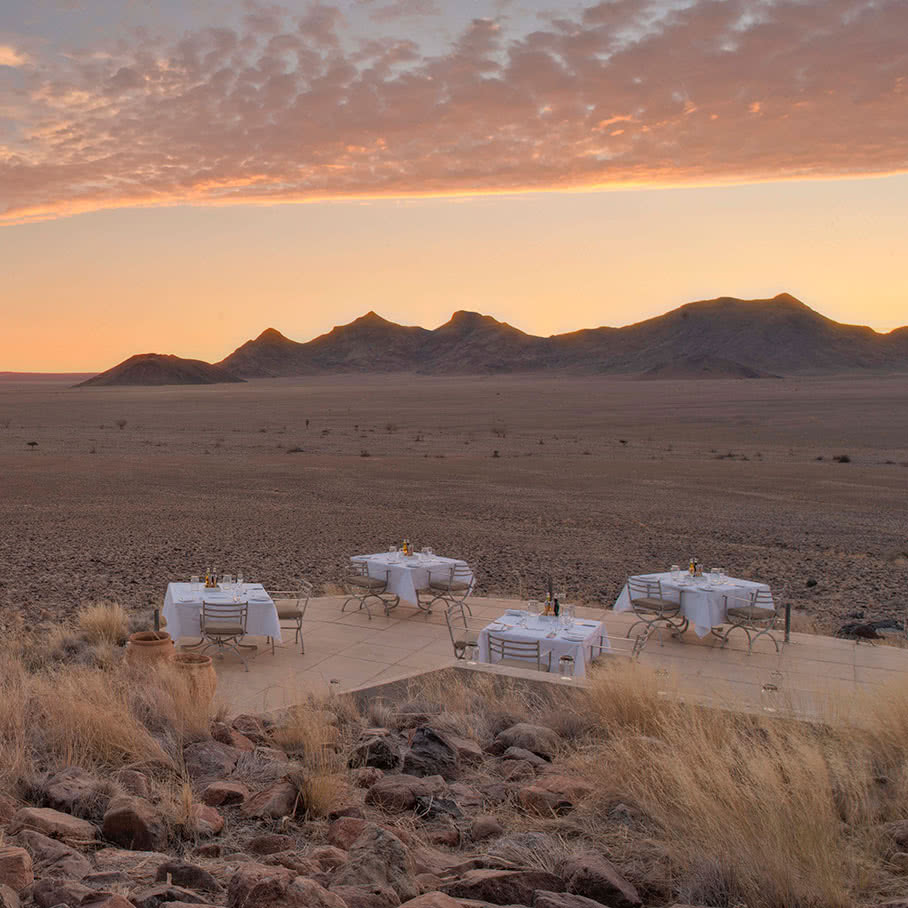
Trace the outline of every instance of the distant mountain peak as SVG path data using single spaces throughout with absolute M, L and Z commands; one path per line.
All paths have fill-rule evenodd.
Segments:
M 275 328 L 268 328 L 261 333 L 255 340 L 258 342 L 288 341 L 288 338 Z
M 188 385 L 211 384 L 229 382 L 241 382 L 245 380 L 222 367 L 198 360 L 182 358 L 172 354 L 143 353 L 134 355 L 108 370 L 81 383 L 78 387 L 99 385 L 104 386 L 128 385 L 135 386 Z
M 795 304 L 799 306 L 805 306 L 804 303 L 792 295 L 786 292 L 782 292 L 773 297 L 773 301 Z

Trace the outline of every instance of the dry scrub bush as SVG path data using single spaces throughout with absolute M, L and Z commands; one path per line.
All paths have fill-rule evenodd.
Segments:
M 870 887 L 885 893 L 888 884 L 879 868 L 880 820 L 905 813 L 903 766 L 908 738 L 908 687 L 892 699 L 878 692 L 866 708 L 864 729 L 827 722 L 818 723 L 699 707 L 660 693 L 666 682 L 637 665 L 599 675 L 588 697 L 589 707 L 601 724 L 602 742 L 575 758 L 576 765 L 594 782 L 596 796 L 585 807 L 591 833 L 603 828 L 609 809 L 620 801 L 634 805 L 644 818 L 625 855 L 630 861 L 649 852 L 655 864 L 661 856 L 668 863 L 663 885 L 686 902 L 709 905 L 745 904 L 752 908 L 852 905 L 854 893 Z M 886 806 L 875 794 L 879 772 L 897 773 L 901 780 Z
M 101 602 L 81 607 L 77 614 L 77 624 L 83 635 L 88 642 L 96 644 L 103 643 L 114 645 L 122 645 L 127 639 L 129 632 L 129 617 L 125 609 L 118 603 L 111 603 Z

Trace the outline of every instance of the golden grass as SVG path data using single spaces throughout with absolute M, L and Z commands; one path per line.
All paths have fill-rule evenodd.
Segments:
M 129 617 L 123 606 L 118 603 L 101 602 L 81 607 L 77 614 L 77 624 L 84 637 L 88 642 L 96 644 L 101 643 L 112 645 L 120 645 L 127 639 L 129 632 Z

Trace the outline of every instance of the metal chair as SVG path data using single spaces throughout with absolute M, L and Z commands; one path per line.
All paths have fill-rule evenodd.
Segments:
M 663 643 L 661 625 L 669 627 L 673 636 L 681 636 L 688 628 L 688 619 L 681 614 L 681 602 L 670 599 L 663 595 L 661 581 L 629 576 L 627 586 L 632 611 L 637 619 L 628 629 L 626 637 L 630 638 L 632 630 L 640 624 L 645 625 L 647 640 L 650 633 L 658 627 L 660 634 L 660 647 Z
M 305 649 L 302 631 L 302 624 L 308 604 L 313 592 L 313 585 L 307 581 L 303 580 L 298 582 L 298 589 L 293 591 L 274 591 L 269 593 L 276 606 L 279 622 L 284 621 L 292 622 L 291 626 L 294 630 L 294 643 L 299 642 L 301 654 L 305 654 Z M 274 638 L 269 638 L 272 649 L 272 656 L 275 652 Z
M 427 585 L 417 591 L 417 606 L 429 616 L 435 601 L 441 600 L 448 605 L 460 604 L 472 618 L 472 611 L 466 599 L 473 587 L 474 573 L 466 563 L 458 562 L 442 568 L 429 569 Z
M 359 603 L 359 610 L 365 609 L 370 621 L 372 617 L 368 602 L 371 598 L 377 600 L 382 604 L 386 617 L 399 603 L 399 596 L 389 592 L 388 587 L 390 580 L 390 567 L 383 573 L 385 578 L 370 576 L 368 563 L 363 561 L 356 561 L 351 563 L 351 567 L 344 581 L 347 597 L 342 607 L 342 614 L 346 609 L 348 604 L 355 601 Z
M 533 668 L 532 662 L 535 661 L 535 670 L 550 672 L 552 654 L 549 650 L 543 658 L 539 641 L 517 641 L 495 636 L 489 634 L 489 651 L 491 664 L 502 665 L 526 669 Z
M 445 618 L 456 659 L 463 660 L 466 656 L 467 649 L 474 649 L 478 648 L 478 630 L 470 627 L 468 619 L 462 602 L 454 602 L 445 609 Z
M 638 660 L 649 638 L 652 627 L 648 627 L 635 636 L 632 643 L 626 638 L 615 637 L 604 634 L 599 636 L 598 644 L 594 644 L 591 648 L 591 656 L 594 660 L 604 655 L 611 656 L 627 657 L 634 661 Z M 593 655 L 594 649 L 599 650 Z
M 200 619 L 200 628 L 202 636 L 206 643 L 202 652 L 215 645 L 222 656 L 224 648 L 232 648 L 237 654 L 248 673 L 248 666 L 242 654 L 240 641 L 246 633 L 248 607 L 245 603 L 233 604 L 218 603 L 203 601 Z
M 773 632 L 778 615 L 771 592 L 765 589 L 756 589 L 747 594 L 737 596 L 730 594 L 725 596 L 726 622 L 729 626 L 727 630 L 715 634 L 722 639 L 722 648 L 727 644 L 730 634 L 733 630 L 742 629 L 748 637 L 748 656 L 752 651 L 753 643 L 762 636 L 767 636 L 773 641 L 777 653 L 780 653 L 780 645 Z M 779 596 L 780 601 L 784 599 L 785 593 L 784 587 Z

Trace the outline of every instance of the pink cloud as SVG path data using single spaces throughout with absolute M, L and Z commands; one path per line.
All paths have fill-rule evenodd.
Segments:
M 86 55 L 24 60 L 16 69 L 15 128 L 0 136 L 0 222 L 12 223 L 103 208 L 133 205 L 267 203 L 366 196 L 479 193 L 637 184 L 668 184 L 881 174 L 908 170 L 908 47 L 908 5 L 900 0 L 827 0 L 823 3 L 700 0 L 670 13 L 657 0 L 613 0 L 517 34 L 503 20 L 477 19 L 443 52 L 428 54 L 408 35 L 356 41 L 338 7 L 315 1 L 293 22 L 278 7 L 250 5 L 241 29 L 215 27 L 191 32 L 172 44 L 137 42 Z

